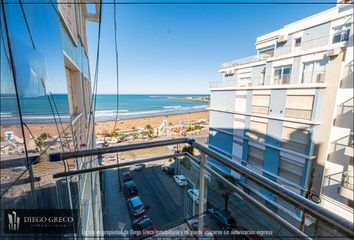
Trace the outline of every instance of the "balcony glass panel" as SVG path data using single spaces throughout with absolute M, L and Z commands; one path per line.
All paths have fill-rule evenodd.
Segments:
M 34 175 L 41 178 L 29 182 L 35 184 L 34 198 L 36 207 L 61 209 L 65 208 L 76 209 L 79 213 L 79 220 L 76 227 L 76 237 L 135 237 L 141 234 L 147 236 L 172 237 L 190 236 L 202 239 L 206 236 L 226 239 L 245 238 L 252 239 L 302 237 L 298 229 L 310 236 L 324 237 L 333 236 L 345 239 L 343 234 L 334 226 L 307 213 L 302 219 L 303 209 L 286 200 L 280 195 L 273 193 L 271 202 L 264 197 L 264 188 L 254 179 L 246 181 L 247 177 L 242 174 L 238 174 L 227 168 L 221 170 L 213 165 L 203 163 L 207 157 L 199 147 L 192 149 L 183 143 L 156 147 L 147 147 L 120 152 L 52 162 L 42 159 L 34 165 Z M 28 183 L 20 178 L 5 194 L 1 201 L 11 205 L 15 203 L 21 205 L 21 199 L 28 199 L 31 188 Z M 69 234 L 45 234 L 44 237 L 73 237 Z M 55 174 L 78 170 L 82 171 L 67 176 Z M 104 167 L 101 171 L 91 169 L 98 166 Z M 291 183 L 285 181 L 283 186 L 290 188 Z M 24 204 L 32 203 L 26 200 Z M 247 182 L 253 182 L 252 186 Z

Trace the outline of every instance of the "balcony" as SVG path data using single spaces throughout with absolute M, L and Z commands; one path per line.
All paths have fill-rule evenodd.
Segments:
M 257 77 L 242 79 L 237 79 L 218 81 L 208 83 L 210 89 L 215 88 L 248 88 L 252 87 L 257 88 L 313 88 L 324 86 L 326 73 L 323 69 L 322 71 L 315 71 L 299 73 L 296 74 L 292 73 L 280 75 L 276 75 L 272 77 L 268 75 L 266 76 Z M 269 79 L 270 83 L 265 83 L 266 79 Z
M 311 120 L 312 116 L 312 110 L 307 109 L 291 108 L 286 108 L 285 111 L 285 115 L 283 116 L 290 118 L 295 118 L 300 119 Z
M 353 173 L 348 171 L 342 174 L 342 178 L 341 183 L 339 189 L 339 194 L 351 200 L 352 202 L 354 199 L 353 200 L 354 182 L 354 178 Z
M 84 136 L 85 124 L 85 114 L 83 113 L 81 113 L 73 117 L 72 124 L 72 128 L 74 140 L 75 143 L 79 143 L 80 144 L 85 142 L 85 140 L 86 136 Z
M 41 159 L 39 164 L 55 165 L 56 171 L 51 175 L 52 183 L 47 185 L 40 185 L 35 182 L 35 196 L 37 207 L 46 208 L 62 208 L 77 209 L 79 217 L 75 232 L 76 237 L 102 237 L 121 238 L 148 237 L 152 236 L 166 238 L 186 236 L 202 239 L 213 236 L 225 239 L 245 238 L 250 239 L 277 238 L 336 237 L 344 239 L 352 233 L 353 224 L 331 213 L 283 186 L 263 176 L 191 139 L 175 139 L 77 151 L 50 154 L 49 159 Z M 10 188 L 5 190 L 1 198 L 2 208 L 27 208 L 32 205 L 27 183 L 15 181 Z M 288 212 L 274 205 L 272 201 L 256 198 L 251 194 L 244 191 L 245 184 L 237 176 L 239 174 L 272 193 L 275 201 L 284 201 L 296 208 L 296 212 Z M 237 174 L 222 172 L 208 161 L 210 158 L 227 167 Z M 76 169 L 76 159 L 89 159 L 84 168 Z M 129 179 L 134 181 L 136 191 L 130 191 L 126 183 Z M 140 198 L 135 208 L 130 198 L 136 195 Z M 176 179 L 175 175 L 184 175 L 185 181 Z M 58 236 L 69 238 L 75 236 L 69 233 Z M 45 237 L 52 237 L 56 234 L 46 233 Z M 222 216 L 227 216 L 228 222 L 224 222 Z M 302 221 L 299 212 L 305 213 Z M 98 164 L 98 159 L 102 159 L 102 164 Z M 31 179 L 29 175 L 22 176 Z M 9 237 L 14 235 L 4 234 Z M 144 229 L 150 231 L 139 231 Z
M 221 69 L 223 69 L 237 66 L 251 63 L 259 61 L 257 57 L 257 55 L 251 55 L 253 56 L 249 56 L 232 61 L 223 63 L 221 67 Z
M 269 106 L 268 106 L 252 105 L 252 113 L 263 114 L 268 114 L 269 112 Z

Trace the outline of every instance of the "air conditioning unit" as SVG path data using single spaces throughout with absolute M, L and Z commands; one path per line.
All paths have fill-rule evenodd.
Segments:
M 288 38 L 288 35 L 284 35 L 286 34 L 282 35 L 279 35 L 277 41 L 280 42 L 286 42 Z
M 327 50 L 327 56 L 336 56 L 340 53 L 341 49 L 339 48 L 333 48 L 335 49 L 331 49 Z

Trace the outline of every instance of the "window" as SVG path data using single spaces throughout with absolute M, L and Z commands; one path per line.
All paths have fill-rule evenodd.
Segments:
M 277 42 L 276 44 L 276 48 L 280 48 L 284 46 L 286 43 L 286 41 L 281 41 L 283 42 Z
M 314 96 L 310 95 L 288 95 L 286 105 L 285 113 L 285 117 L 303 119 L 311 120 L 312 114 L 312 110 L 313 106 Z
M 277 85 L 286 84 L 290 84 L 291 68 L 291 64 L 290 66 L 286 66 L 278 67 L 274 68 L 274 84 L 279 84 Z
M 300 47 L 301 45 L 301 40 L 302 40 L 300 36 L 299 38 L 295 38 L 295 47 Z
M 350 29 L 350 24 L 334 29 L 334 33 L 332 43 L 336 43 L 344 41 L 348 41 L 349 37 Z
M 325 79 L 325 67 L 327 62 L 323 59 L 321 60 L 308 62 L 304 63 L 303 68 L 302 78 L 301 82 L 304 83 L 323 83 Z
M 268 114 L 269 110 L 270 95 L 253 95 L 252 102 L 252 113 L 267 114 Z
M 248 163 L 250 163 L 250 165 L 258 169 L 262 170 L 263 168 L 264 154 L 264 150 L 258 148 L 253 146 L 249 145 L 248 156 Z
M 224 73 L 224 80 L 232 80 L 235 74 L 235 72 L 233 71 L 228 71 Z
M 306 129 L 299 129 L 287 127 L 283 127 L 282 138 L 282 147 L 286 148 L 293 151 L 303 154 L 306 154 L 307 146 L 309 139 L 309 131 Z
M 250 139 L 255 140 L 253 141 L 264 142 L 265 140 L 266 135 L 267 131 L 267 128 L 268 124 L 266 123 L 255 121 L 251 121 L 250 124 L 250 129 L 247 135 L 248 135 Z
M 272 45 L 272 46 L 260 49 L 259 50 L 259 60 L 263 60 L 269 58 L 267 57 L 272 57 L 274 54 L 274 45 Z
M 249 77 L 245 77 L 243 78 L 239 78 L 238 82 L 238 86 L 241 87 L 245 87 L 252 86 L 251 78 Z
M 289 181 L 298 185 L 301 185 L 301 181 L 303 173 L 303 169 L 304 169 L 303 165 L 292 160 L 282 157 L 280 157 L 279 162 L 279 171 L 278 173 L 279 177 L 283 178 Z M 277 181 L 280 182 L 281 182 L 281 180 Z

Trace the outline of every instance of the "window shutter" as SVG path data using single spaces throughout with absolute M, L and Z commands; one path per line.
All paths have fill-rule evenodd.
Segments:
M 296 184 L 301 185 L 301 180 L 303 173 L 303 166 L 300 165 L 292 161 L 286 159 L 282 157 L 280 157 L 279 164 L 279 174 L 278 172 L 279 177 L 283 178 L 291 182 Z
M 74 99 L 73 82 L 72 77 L 72 73 L 70 69 L 66 67 L 65 68 L 66 77 L 67 81 L 68 95 L 69 101 L 70 111 L 73 115 L 74 111 L 75 113 L 74 108 L 75 104 Z
M 301 109 L 312 110 L 313 104 L 314 96 L 288 96 L 287 99 L 286 108 L 297 109 Z
M 268 95 L 253 95 L 252 101 L 252 105 L 263 106 L 267 106 L 268 108 L 270 100 L 270 96 Z
M 301 129 L 296 129 L 287 127 L 283 127 L 282 139 L 283 139 L 282 143 L 282 147 L 286 148 L 293 151 L 304 154 L 306 154 L 307 146 L 309 138 L 309 133 L 307 130 Z
M 248 158 L 248 162 L 253 166 L 257 167 L 259 169 L 263 169 L 263 168 L 264 151 L 263 150 L 249 145 Z
M 262 141 L 262 143 L 265 139 L 265 136 L 267 132 L 267 128 L 268 124 L 266 123 L 254 121 L 251 121 L 250 124 L 250 130 L 248 134 L 249 137 L 254 140 L 258 141 Z

